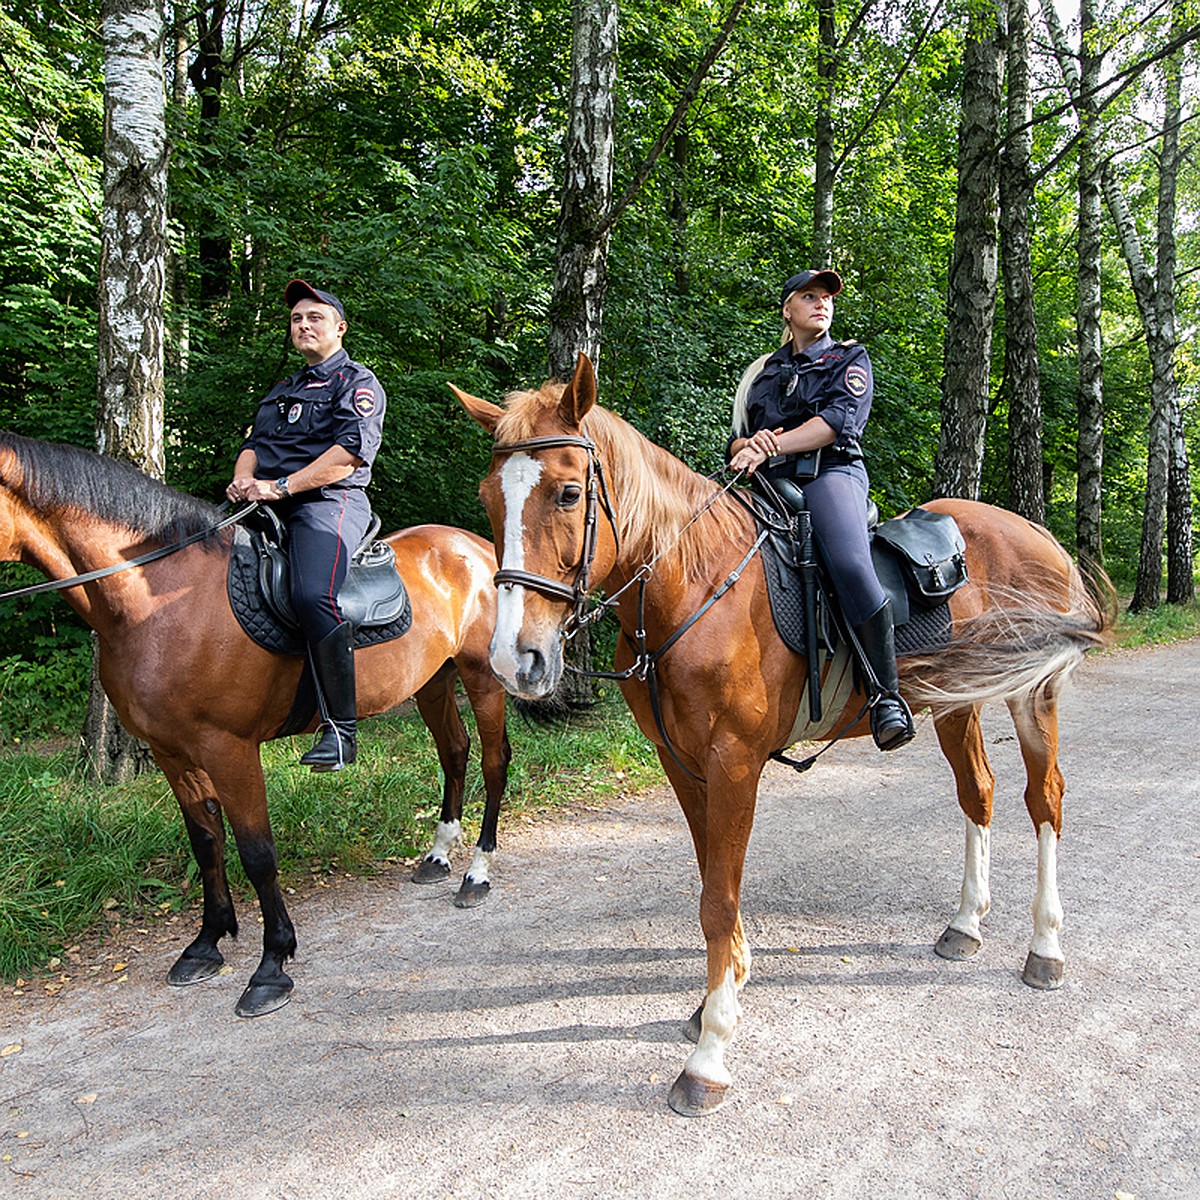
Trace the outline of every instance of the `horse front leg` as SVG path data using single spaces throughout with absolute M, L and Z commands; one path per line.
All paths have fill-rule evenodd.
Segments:
M 433 844 L 413 872 L 412 883 L 429 884 L 444 880 L 450 873 L 450 855 L 461 840 L 461 818 L 470 741 L 455 702 L 454 687 L 457 672 L 452 661 L 448 661 L 415 695 L 418 710 L 434 740 L 444 781 L 441 809 Z
M 1038 845 L 1036 889 L 1033 905 L 1033 937 L 1022 974 L 1023 981 L 1029 986 L 1042 990 L 1053 990 L 1061 987 L 1064 970 L 1064 957 L 1059 937 L 1064 915 L 1057 886 L 1057 845 L 1061 832 L 1064 783 L 1057 759 L 1058 751 L 1057 698 L 1053 693 L 1039 692 L 1010 700 L 1008 705 L 1017 733 L 1027 775 L 1025 803 L 1036 832 Z
M 673 762 L 664 761 L 692 831 L 702 878 L 700 914 L 707 950 L 707 986 L 705 1000 L 684 1031 L 697 1042 L 670 1091 L 668 1101 L 673 1110 L 684 1116 L 708 1115 L 723 1104 L 733 1079 L 723 1060 L 742 1016 L 738 993 L 749 975 L 750 954 L 740 916 L 740 885 L 753 819 L 759 773 L 747 763 L 738 764 L 728 751 L 719 756 L 710 754 L 707 785 L 688 779 Z M 731 763 L 740 777 L 736 784 L 726 772 Z
M 473 907 L 482 901 L 490 891 L 490 869 L 497 846 L 499 814 L 512 755 L 506 728 L 506 694 L 488 667 L 485 676 L 460 668 L 465 687 L 474 713 L 481 743 L 481 766 L 485 789 L 485 810 L 472 862 L 454 899 L 455 905 L 462 908 Z
M 200 871 L 203 894 L 201 931 L 185 949 L 167 973 L 167 982 L 174 986 L 185 986 L 205 980 L 217 974 L 225 960 L 217 944 L 225 934 L 237 937 L 238 926 L 224 863 L 225 829 L 220 805 L 210 779 L 203 771 L 183 768 L 167 754 L 156 754 L 180 806 L 192 851 Z
M 230 823 L 242 865 L 258 897 L 263 923 L 263 954 L 234 1010 L 239 1017 L 262 1016 L 289 1002 L 294 985 L 282 965 L 296 953 L 295 932 L 279 886 L 276 852 L 268 814 L 265 784 L 257 745 L 238 739 L 222 746 L 210 756 L 209 776 Z

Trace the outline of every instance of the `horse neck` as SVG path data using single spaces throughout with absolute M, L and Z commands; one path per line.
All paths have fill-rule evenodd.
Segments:
M 50 579 L 61 581 L 127 560 L 155 547 L 126 529 L 88 514 L 65 508 L 29 517 L 21 533 L 17 560 L 36 568 Z M 79 586 L 63 589 L 63 598 L 92 628 L 101 633 L 121 621 L 139 619 L 147 608 L 150 597 L 142 570 L 133 569 Z
M 604 587 L 610 593 L 632 580 L 647 563 L 652 564 L 654 583 L 646 590 L 647 607 L 671 616 L 678 605 L 691 602 L 692 594 L 709 590 L 728 574 L 732 558 L 741 556 L 750 545 L 751 531 L 750 521 L 740 507 L 723 495 L 713 499 L 721 486 L 697 473 L 667 451 L 653 443 L 612 413 L 602 426 L 590 430 L 608 472 L 611 497 L 620 536 L 620 547 Z

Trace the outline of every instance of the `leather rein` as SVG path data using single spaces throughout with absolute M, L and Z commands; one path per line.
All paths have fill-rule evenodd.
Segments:
M 495 585 L 522 585 L 549 598 L 568 602 L 574 607 L 562 636 L 567 641 L 615 608 L 626 589 L 638 585 L 636 630 L 631 640 L 635 662 L 624 671 L 585 670 L 568 664 L 566 669 L 586 677 L 622 681 L 636 678 L 646 683 L 656 727 L 674 761 L 693 781 L 704 782 L 682 761 L 666 730 L 661 707 L 657 677 L 657 661 L 735 584 L 770 532 L 765 525 L 741 561 L 716 590 L 654 651 L 649 650 L 644 621 L 646 588 L 653 575 L 654 561 L 644 563 L 621 589 L 588 609 L 591 572 L 597 547 L 598 511 L 601 502 L 619 547 L 619 536 L 601 460 L 594 442 L 585 436 L 553 435 L 493 445 L 493 456 L 561 447 L 578 447 L 588 452 L 584 543 L 579 567 L 573 585 L 521 570 L 499 570 L 494 577 Z M 703 514 L 719 496 L 729 491 L 741 473 L 719 490 L 691 517 L 689 524 Z
M 52 580 L 0 593 L 0 601 L 70 588 L 125 571 L 168 556 L 195 543 L 206 539 L 227 527 L 240 521 L 259 506 L 254 502 L 238 510 L 218 523 L 170 545 L 156 549 L 133 559 L 60 580 Z M 226 500 L 217 511 L 222 511 L 229 505 Z

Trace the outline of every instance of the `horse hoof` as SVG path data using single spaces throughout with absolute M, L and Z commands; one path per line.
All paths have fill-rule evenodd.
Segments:
M 961 961 L 971 958 L 980 950 L 982 943 L 980 939 L 948 926 L 934 946 L 935 953 L 944 959 L 955 961 Z
M 459 908 L 470 908 L 481 904 L 486 898 L 490 890 L 490 881 L 477 882 L 465 876 L 462 884 L 453 901 L 454 905 Z
M 705 1116 L 719 1109 L 724 1103 L 728 1089 L 727 1085 L 716 1084 L 690 1075 L 684 1070 L 679 1076 L 670 1090 L 668 1102 L 672 1110 L 681 1116 L 692 1117 Z
M 427 857 L 421 861 L 414 871 L 411 881 L 417 884 L 429 884 L 439 882 L 445 879 L 450 873 L 450 864 L 444 860 Z
M 218 974 L 224 962 L 223 956 L 218 953 L 215 958 L 202 958 L 183 955 L 173 964 L 167 975 L 167 983 L 173 986 L 186 986 L 206 980 Z
M 682 1031 L 685 1038 L 692 1043 L 698 1043 L 702 1030 L 702 1017 L 704 1005 L 702 1001 L 688 1020 L 682 1027 Z
M 1033 988 L 1041 990 L 1056 990 L 1062 986 L 1064 965 L 1062 960 L 1046 958 L 1029 951 L 1022 975 L 1023 982 Z
M 289 978 L 285 983 L 251 984 L 244 991 L 235 1008 L 235 1012 L 238 1017 L 249 1018 L 265 1015 L 282 1007 L 290 1001 L 293 988 L 293 982 Z

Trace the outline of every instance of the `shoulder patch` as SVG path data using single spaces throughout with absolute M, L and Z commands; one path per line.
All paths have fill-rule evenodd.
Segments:
M 369 417 L 374 413 L 376 406 L 375 392 L 369 388 L 359 388 L 354 391 L 353 403 L 355 410 L 363 417 Z
M 869 383 L 868 373 L 862 365 L 852 364 L 845 371 L 844 380 L 847 390 L 856 397 L 861 397 L 866 393 Z

